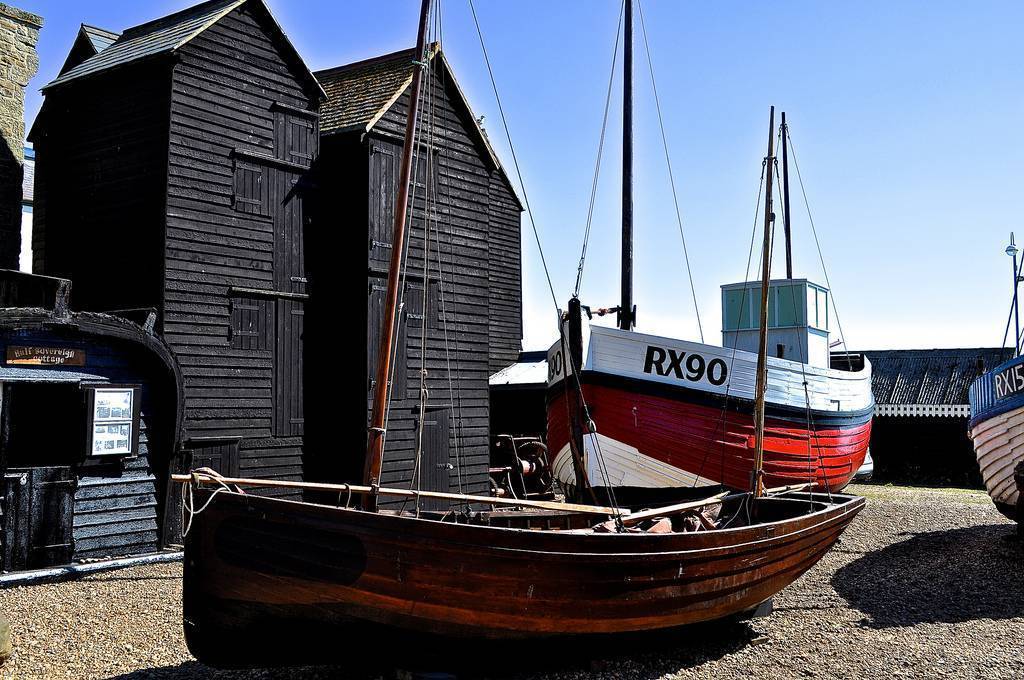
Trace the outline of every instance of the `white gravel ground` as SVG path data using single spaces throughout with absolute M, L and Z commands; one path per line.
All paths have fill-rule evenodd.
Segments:
M 982 493 L 860 486 L 852 491 L 868 496 L 869 505 L 833 551 L 807 575 L 776 598 L 774 614 L 759 620 L 698 627 L 648 640 L 612 642 L 579 658 L 560 652 L 558 662 L 537 662 L 523 645 L 482 668 L 491 676 L 511 678 L 772 678 L 878 678 L 899 677 L 1024 678 L 1024 546 L 1013 537 L 1015 527 L 1000 516 Z M 219 673 L 192 660 L 182 640 L 180 617 L 180 564 L 131 568 L 62 583 L 11 588 L 0 592 L 0 609 L 10 620 L 15 638 L 15 654 L 0 671 L 1 678 L 288 678 L 292 680 L 347 677 L 340 668 Z M 395 670 L 384 668 L 370 676 L 394 678 Z M 381 653 L 363 649 L 364 654 L 381 658 Z

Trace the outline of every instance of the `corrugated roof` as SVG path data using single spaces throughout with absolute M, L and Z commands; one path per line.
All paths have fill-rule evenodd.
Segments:
M 322 135 L 356 130 L 365 132 L 371 130 L 411 84 L 415 47 L 314 73 L 328 97 L 320 109 L 320 127 Z M 437 61 L 446 72 L 444 81 L 451 84 L 467 115 L 470 125 L 494 166 L 502 175 L 521 210 L 522 204 L 514 187 L 456 79 L 439 43 L 430 45 L 430 59 Z
M 1000 348 L 969 348 L 965 349 L 894 350 L 867 351 L 863 352 L 872 363 L 872 388 L 876 405 L 968 405 L 968 392 L 970 385 L 978 376 L 1012 356 L 1012 349 Z
M 172 51 L 179 48 L 247 0 L 211 0 L 180 12 L 126 30 L 110 45 L 57 78 L 43 88 L 45 90 L 78 78 L 159 54 Z
M 547 382 L 548 373 L 546 351 L 521 352 L 517 362 L 509 365 L 490 376 L 489 381 L 489 386 L 513 386 L 517 387 L 542 386 Z
M 23 167 L 22 198 L 22 203 L 32 205 L 34 201 L 34 171 L 35 163 L 34 158 L 30 158 L 26 157 Z
M 88 38 L 95 52 L 97 53 L 101 52 L 112 44 L 120 37 L 119 33 L 106 30 L 98 27 L 82 24 L 81 29 L 82 33 Z

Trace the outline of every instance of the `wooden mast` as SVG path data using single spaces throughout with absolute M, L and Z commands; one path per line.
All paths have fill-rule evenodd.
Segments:
M 754 463 L 753 496 L 758 499 L 763 493 L 763 466 L 765 415 L 765 397 L 767 378 L 767 349 L 768 335 L 767 328 L 772 239 L 772 226 L 775 218 L 772 209 L 772 192 L 774 149 L 774 107 L 771 107 L 767 159 L 767 185 L 765 202 L 761 294 L 758 354 L 754 410 L 755 422 L 755 459 Z
M 620 329 L 631 330 L 635 323 L 632 297 L 633 269 L 633 198 L 632 194 L 633 138 L 632 108 L 633 46 L 632 0 L 626 0 L 624 24 L 623 99 L 622 187 L 621 289 L 621 297 L 618 317 Z
M 787 279 L 793 279 L 791 243 L 790 200 L 788 165 L 788 128 L 786 120 L 786 113 L 782 111 L 781 116 L 782 146 L 783 201 L 784 215 L 784 225 L 786 256 L 786 265 Z
M 398 300 L 399 279 L 402 262 L 414 146 L 414 139 L 418 108 L 422 72 L 426 65 L 425 44 L 431 0 L 422 0 L 414 59 L 406 128 L 402 155 L 393 229 L 392 249 L 383 317 L 383 324 L 379 347 L 374 397 L 363 476 L 364 484 L 374 489 L 379 486 L 382 465 L 391 357 L 391 351 Z M 363 508 L 372 511 L 377 509 L 377 493 L 370 493 L 363 496 Z

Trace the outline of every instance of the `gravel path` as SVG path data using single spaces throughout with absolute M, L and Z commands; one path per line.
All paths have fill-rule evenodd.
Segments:
M 533 661 L 529 672 L 510 673 L 511 659 L 518 664 L 534 656 L 521 646 L 484 667 L 507 679 L 730 678 L 818 678 L 949 677 L 1024 678 L 1024 546 L 1013 537 L 1013 525 L 1000 517 L 981 492 L 923 490 L 859 485 L 851 490 L 869 497 L 869 505 L 831 553 L 804 577 L 776 598 L 774 614 L 754 621 L 693 627 L 677 633 L 607 645 L 590 660 L 572 659 L 561 649 L 558 663 Z M 287 678 L 295 680 L 347 677 L 337 668 L 219 673 L 192 661 L 182 640 L 180 620 L 180 564 L 132 568 L 62 583 L 0 590 L 0 608 L 11 622 L 15 637 L 15 655 L 0 671 L 0 678 L 225 678 Z M 377 677 L 394 678 L 394 671 L 384 671 Z

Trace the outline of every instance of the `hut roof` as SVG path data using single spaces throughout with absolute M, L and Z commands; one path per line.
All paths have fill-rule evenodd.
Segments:
M 320 127 L 322 135 L 354 131 L 369 132 L 411 85 L 415 55 L 415 49 L 411 48 L 341 66 L 319 71 L 314 74 L 323 87 L 327 97 L 320 110 Z M 470 123 L 470 130 L 485 151 L 493 165 L 501 174 L 521 207 L 521 202 L 487 135 L 482 128 L 438 43 L 430 45 L 429 58 L 436 61 L 445 72 L 444 82 L 452 84 L 456 101 L 464 110 Z
M 121 34 L 97 27 L 85 24 L 81 24 L 80 31 L 89 41 L 96 53 L 99 53 L 114 43 L 120 36 Z
M 967 407 L 970 384 L 980 375 L 1006 360 L 1012 355 L 1012 350 L 1005 348 L 969 348 L 961 349 L 897 350 L 863 351 L 872 364 L 872 388 L 879 415 L 966 415 L 962 411 Z M 938 407 L 958 407 L 953 410 Z
M 89 26 L 83 25 L 82 30 L 96 49 L 96 53 L 60 75 L 44 87 L 44 91 L 71 81 L 144 59 L 176 51 L 201 34 L 231 12 L 249 2 L 259 7 L 270 17 L 292 58 L 297 62 L 322 95 L 322 90 L 262 0 L 209 0 L 202 3 L 170 15 L 130 28 L 119 34 Z

